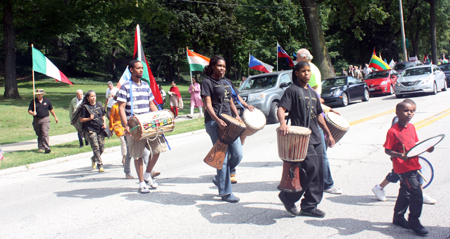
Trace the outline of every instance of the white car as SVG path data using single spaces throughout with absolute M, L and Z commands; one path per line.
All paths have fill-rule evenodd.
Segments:
M 398 79 L 395 88 L 395 94 L 397 98 L 401 98 L 406 94 L 423 93 L 427 93 L 436 94 L 438 90 L 447 91 L 447 85 L 444 72 L 436 65 L 423 65 L 405 69 L 401 75 Z

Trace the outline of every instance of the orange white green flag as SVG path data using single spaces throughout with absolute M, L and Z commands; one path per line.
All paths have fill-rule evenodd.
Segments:
M 186 48 L 187 52 L 187 56 L 190 68 L 190 71 L 203 71 L 203 68 L 207 65 L 209 65 L 210 59 L 210 58 L 204 56 L 194 52 Z

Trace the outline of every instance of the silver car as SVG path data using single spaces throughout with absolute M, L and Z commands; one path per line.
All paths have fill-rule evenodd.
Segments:
M 397 98 L 401 98 L 404 94 L 423 93 L 427 93 L 436 94 L 438 90 L 447 91 L 447 86 L 444 73 L 438 66 L 434 65 L 423 65 L 405 69 L 402 74 L 398 79 L 395 88 L 395 94 Z

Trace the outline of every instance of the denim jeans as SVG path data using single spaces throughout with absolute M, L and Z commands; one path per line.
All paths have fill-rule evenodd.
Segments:
M 243 157 L 243 152 L 241 142 L 239 136 L 234 142 L 228 145 L 228 149 L 224 159 L 223 165 L 221 170 L 217 170 L 216 179 L 218 183 L 219 196 L 224 196 L 228 195 L 232 193 L 232 187 L 230 179 L 230 175 L 232 171 L 235 171 L 236 166 L 239 164 Z M 210 121 L 205 123 L 205 127 L 206 131 L 209 135 L 213 144 L 218 140 L 218 124 L 214 121 Z
M 327 155 L 327 144 L 326 144 L 324 135 L 323 130 L 319 127 L 318 126 L 322 140 L 323 148 L 323 164 L 324 174 L 323 172 L 324 180 L 324 190 L 330 189 L 334 184 L 334 182 L 331 173 L 329 161 Z

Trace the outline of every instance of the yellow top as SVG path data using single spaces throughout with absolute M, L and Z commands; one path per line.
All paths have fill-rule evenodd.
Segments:
M 119 111 L 118 103 L 116 103 L 112 106 L 110 114 L 110 120 L 109 125 L 110 131 L 114 131 L 117 136 L 120 137 L 124 135 L 124 128 L 122 125 L 120 116 Z

